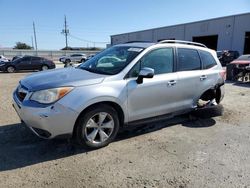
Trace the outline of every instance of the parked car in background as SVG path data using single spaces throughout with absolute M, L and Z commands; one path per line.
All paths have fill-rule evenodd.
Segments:
M 229 64 L 227 66 L 227 80 L 236 80 L 241 79 L 241 81 L 249 81 L 250 79 L 250 54 L 245 54 L 247 55 L 242 55 L 233 61 Z
M 85 62 L 87 58 L 86 54 L 70 54 L 72 55 L 60 57 L 59 60 L 61 62 L 65 64 L 65 67 L 69 66 L 73 63 L 81 63 Z
M 220 61 L 223 67 L 224 66 L 225 66 L 231 62 L 235 59 L 237 59 L 239 56 L 239 52 L 237 51 L 227 50 L 223 50 L 225 51 L 217 51 L 217 56 Z
M 184 41 L 171 41 L 167 40 L 156 43 L 130 43 L 113 46 L 101 52 L 86 62 L 77 67 L 70 68 L 38 73 L 27 77 L 20 81 L 18 86 L 13 94 L 13 104 L 20 118 L 37 136 L 48 139 L 60 136 L 65 136 L 74 137 L 77 142 L 83 146 L 90 148 L 99 148 L 107 145 L 114 140 L 118 132 L 119 128 L 127 125 L 131 126 L 154 121 L 173 117 L 177 115 L 189 112 L 196 109 L 218 104 L 223 99 L 224 93 L 224 77 L 225 73 L 214 51 L 201 44 Z
M 97 54 L 92 54 L 88 55 L 86 60 L 88 60 L 95 56 Z
M 10 60 L 2 55 L 0 55 L 0 62 L 6 62 L 10 61 Z
M 0 71 L 2 71 L 12 73 L 16 71 L 23 70 L 43 70 L 54 69 L 55 67 L 55 63 L 52 61 L 45 58 L 33 56 L 24 56 L 9 62 L 4 62 L 0 64 Z

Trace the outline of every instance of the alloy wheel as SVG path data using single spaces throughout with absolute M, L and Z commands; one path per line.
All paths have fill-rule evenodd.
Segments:
M 93 116 L 88 120 L 84 130 L 84 133 L 88 141 L 94 144 L 99 144 L 104 142 L 110 137 L 113 132 L 114 128 L 114 121 L 111 115 L 106 112 L 99 112 Z

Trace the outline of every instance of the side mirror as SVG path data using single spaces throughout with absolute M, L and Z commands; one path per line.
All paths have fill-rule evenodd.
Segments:
M 154 69 L 146 67 L 145 67 L 141 69 L 138 76 L 137 80 L 136 80 L 138 84 L 144 83 L 143 82 L 143 78 L 153 78 L 154 74 Z

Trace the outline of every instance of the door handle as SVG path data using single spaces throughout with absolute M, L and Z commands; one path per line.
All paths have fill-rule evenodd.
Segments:
M 172 86 L 176 84 L 178 82 L 175 80 L 170 80 L 172 81 L 168 81 L 167 85 L 170 86 Z
M 200 75 L 200 79 L 201 81 L 207 79 L 207 76 L 206 75 L 202 75 L 201 77 Z

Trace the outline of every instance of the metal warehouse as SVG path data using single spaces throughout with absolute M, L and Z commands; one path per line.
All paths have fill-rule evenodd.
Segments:
M 206 20 L 183 24 L 163 27 L 133 32 L 115 35 L 111 35 L 111 45 L 112 45 L 134 41 L 143 41 L 158 42 L 165 39 L 174 40 L 184 40 L 203 43 L 210 48 L 218 51 L 223 50 L 237 50 L 241 54 L 250 54 L 250 13 L 229 16 Z

